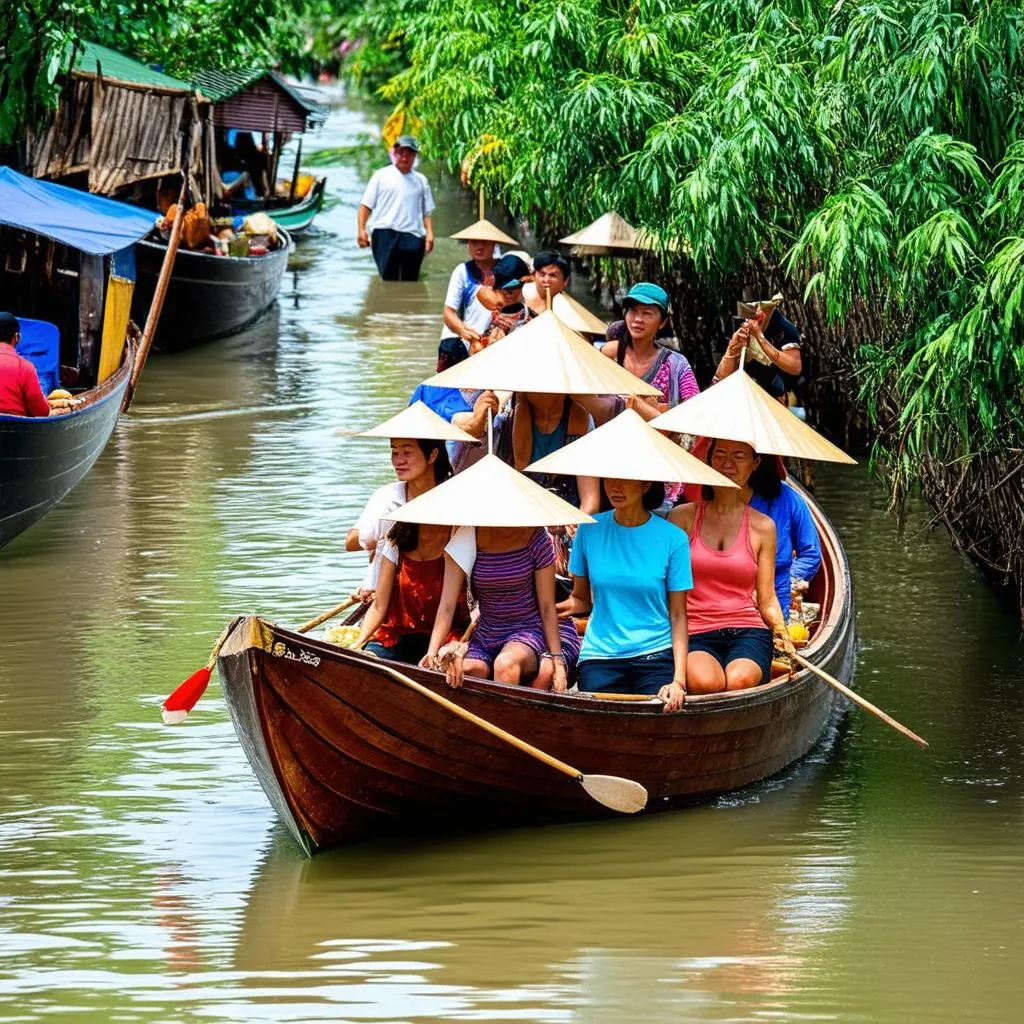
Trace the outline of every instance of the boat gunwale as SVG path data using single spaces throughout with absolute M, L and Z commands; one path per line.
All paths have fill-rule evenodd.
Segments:
M 48 424 L 65 424 L 71 419 L 98 408 L 115 397 L 121 391 L 131 373 L 136 353 L 136 345 L 130 333 L 126 335 L 124 352 L 120 366 L 105 381 L 83 392 L 78 397 L 84 399 L 77 407 L 57 412 L 52 412 L 44 417 L 23 417 L 10 414 L 0 413 L 0 423 L 24 423 L 43 428 Z

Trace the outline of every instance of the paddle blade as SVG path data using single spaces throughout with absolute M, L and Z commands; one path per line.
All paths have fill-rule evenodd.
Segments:
M 634 781 L 617 777 L 601 775 L 583 775 L 580 780 L 585 791 L 599 803 L 616 811 L 629 814 L 639 812 L 647 805 L 648 793 L 642 785 Z
M 209 668 L 204 667 L 188 677 L 162 704 L 162 717 L 165 724 L 177 724 L 183 721 L 201 697 L 210 682 L 211 672 Z

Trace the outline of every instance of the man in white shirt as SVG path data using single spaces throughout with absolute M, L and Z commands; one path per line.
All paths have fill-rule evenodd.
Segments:
M 376 171 L 372 176 L 362 197 L 358 212 L 358 245 L 362 248 L 371 247 L 380 277 L 386 281 L 417 281 L 423 257 L 432 250 L 434 243 L 432 216 L 435 205 L 427 178 L 413 169 L 419 150 L 419 143 L 413 136 L 403 135 L 398 138 L 392 153 L 392 164 Z

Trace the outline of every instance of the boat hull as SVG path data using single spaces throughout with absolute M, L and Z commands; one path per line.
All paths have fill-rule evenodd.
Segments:
M 285 245 L 263 256 L 253 257 L 228 257 L 179 249 L 154 340 L 154 347 L 161 352 L 177 351 L 238 333 L 264 314 L 275 302 L 287 265 L 291 242 L 285 232 Z M 143 324 L 153 297 L 167 247 L 143 240 L 136 244 L 136 283 L 132 307 L 133 318 Z
M 573 781 L 435 704 L 379 671 L 371 657 L 303 636 L 252 616 L 237 620 L 220 654 L 220 675 L 234 726 L 252 767 L 275 809 L 307 853 L 385 833 L 462 831 L 466 829 L 595 818 L 609 815 Z M 437 672 L 401 665 L 404 674 L 584 772 L 620 776 L 641 782 L 649 791 L 648 810 L 658 810 L 745 786 L 783 770 L 817 744 L 833 712 L 833 691 L 809 672 L 747 691 L 690 697 L 681 714 L 664 715 L 659 700 L 612 702 L 581 694 L 558 694 L 476 680 L 453 692 Z M 805 656 L 836 677 L 849 680 L 853 662 L 853 611 L 846 560 L 831 530 L 818 526 L 830 559 L 824 572 L 829 612 Z
M 44 418 L 26 418 L 0 415 L 0 546 L 4 545 L 41 519 L 68 494 L 89 471 L 105 447 L 117 423 L 122 399 L 129 380 L 135 347 L 128 342 L 122 365 L 106 382 L 84 394 L 85 404 L 71 412 Z

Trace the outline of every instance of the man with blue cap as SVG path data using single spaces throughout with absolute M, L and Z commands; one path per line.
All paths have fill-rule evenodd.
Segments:
M 435 207 L 430 186 L 425 176 L 413 168 L 420 148 L 416 138 L 410 135 L 398 136 L 391 154 L 391 164 L 374 172 L 362 197 L 359 208 L 357 242 L 360 248 L 371 247 L 381 280 L 389 281 L 418 281 L 423 256 L 433 250 L 434 240 L 432 214 Z

